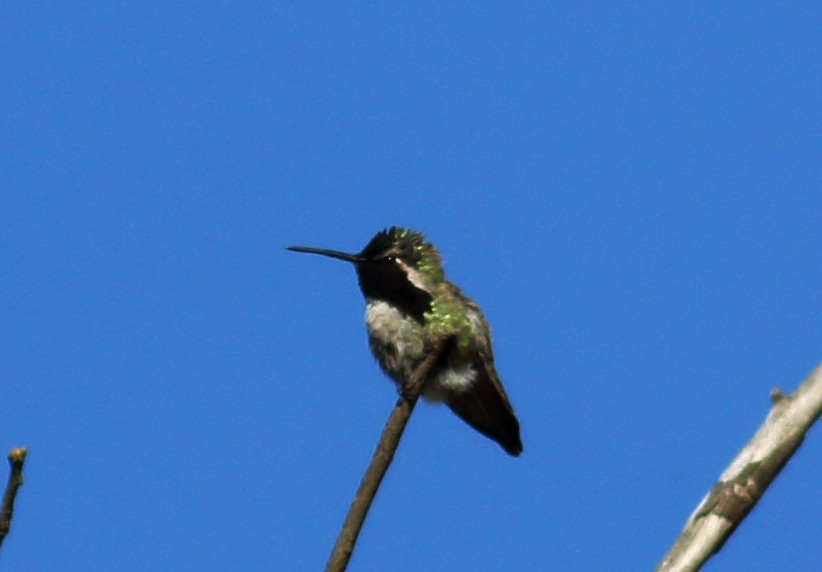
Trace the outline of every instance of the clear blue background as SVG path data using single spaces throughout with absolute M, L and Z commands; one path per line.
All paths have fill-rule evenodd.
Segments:
M 525 453 L 514 460 L 441 407 L 419 406 L 363 530 L 351 571 L 650 570 L 666 552 L 693 508 L 764 419 L 771 387 L 793 390 L 822 359 L 822 8 L 819 3 L 410 3 L 55 3 L 5 3 L 0 14 L 0 313 L 0 448 L 30 447 L 14 527 L 2 550 L 3 570 L 321 570 L 396 395 L 366 349 L 362 300 L 350 266 L 284 251 L 287 243 L 358 250 L 380 229 L 395 223 L 423 230 L 445 255 L 447 274 L 482 305 L 494 329 L 498 369 L 521 419 Z M 822 557 L 822 437 L 818 428 L 707 570 L 818 570 Z

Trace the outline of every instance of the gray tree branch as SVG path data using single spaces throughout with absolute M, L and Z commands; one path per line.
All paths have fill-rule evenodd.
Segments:
M 8 455 L 8 459 L 10 466 L 10 472 L 2 503 L 2 509 L 0 509 L 0 544 L 1 546 L 10 529 L 14 511 L 14 503 L 18 490 L 23 483 L 22 471 L 27 452 L 27 448 L 17 448 L 11 450 Z
M 772 407 L 763 425 L 722 474 L 717 482 L 688 519 L 681 534 L 657 568 L 657 572 L 685 572 L 699 570 L 708 559 L 718 552 L 740 523 L 749 513 L 801 444 L 807 431 L 822 413 L 822 366 L 820 364 L 792 395 L 785 395 L 777 388 L 771 392 Z

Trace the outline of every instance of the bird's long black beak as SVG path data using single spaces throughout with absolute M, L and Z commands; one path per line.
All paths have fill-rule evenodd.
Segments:
M 289 246 L 285 248 L 290 251 L 315 254 L 347 261 L 355 264 L 364 261 L 359 255 L 347 253 L 335 250 L 298 246 Z

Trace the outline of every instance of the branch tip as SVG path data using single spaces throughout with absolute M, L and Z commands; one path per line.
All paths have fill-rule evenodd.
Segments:
M 23 447 L 13 449 L 8 453 L 8 457 L 9 463 L 13 465 L 18 464 L 23 464 L 25 460 L 27 453 L 27 448 Z
M 7 457 L 10 465 L 10 471 L 8 481 L 2 501 L 2 507 L 0 510 L 0 546 L 10 529 L 14 511 L 14 504 L 17 493 L 24 481 L 22 475 L 22 471 L 27 452 L 26 448 L 22 447 L 13 449 L 9 452 Z

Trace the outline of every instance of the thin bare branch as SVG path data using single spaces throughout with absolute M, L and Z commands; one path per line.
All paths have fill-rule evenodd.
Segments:
M 657 568 L 657 572 L 686 572 L 699 570 L 708 559 L 719 551 L 736 528 L 756 504 L 801 444 L 807 431 L 822 413 L 822 364 L 792 394 L 784 395 L 778 388 L 771 392 L 772 407 L 763 425 L 727 468 L 687 521 L 681 534 Z
M 8 459 L 10 466 L 10 473 L 2 504 L 2 509 L 0 512 L 0 544 L 1 546 L 10 529 L 14 511 L 14 503 L 18 490 L 23 483 L 22 471 L 27 452 L 27 448 L 17 448 L 11 450 L 8 455 Z
M 351 505 L 326 567 L 326 572 L 343 572 L 347 567 L 360 531 L 378 489 L 391 463 L 403 433 L 423 388 L 424 382 L 442 350 L 444 344 L 438 344 L 416 369 L 409 384 L 405 387 L 403 393 L 396 403 L 383 431 L 374 454 Z

